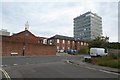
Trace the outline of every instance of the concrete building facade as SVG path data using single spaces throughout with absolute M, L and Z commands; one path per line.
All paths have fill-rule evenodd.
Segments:
M 101 36 L 102 34 L 102 18 L 96 14 L 91 12 L 87 12 L 87 13 L 81 15 L 75 18 L 74 19 L 74 38 L 80 40 L 78 39 L 83 40 L 91 40 L 98 36 Z

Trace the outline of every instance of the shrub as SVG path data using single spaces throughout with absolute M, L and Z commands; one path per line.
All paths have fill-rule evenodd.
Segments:
M 116 55 L 112 55 L 113 60 L 114 59 L 117 59 L 119 57 Z
M 75 55 L 77 53 L 73 52 L 67 52 L 68 54 Z
M 109 55 L 114 59 L 116 59 L 120 58 L 120 54 L 116 55 L 117 54 L 111 54 L 113 55 Z
M 89 50 L 87 47 L 82 47 L 84 48 L 80 48 L 77 52 L 77 54 L 88 54 Z
M 67 50 L 64 50 L 65 53 L 67 53 Z

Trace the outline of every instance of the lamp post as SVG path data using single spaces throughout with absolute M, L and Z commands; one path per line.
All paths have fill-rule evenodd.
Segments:
M 25 32 L 23 36 L 24 36 L 23 47 L 23 57 L 25 54 L 25 39 L 26 29 Z
M 23 57 L 25 54 L 25 46 L 23 46 Z
M 28 30 L 29 27 L 28 20 L 25 25 L 25 31 L 23 35 L 24 36 L 23 47 L 23 57 L 25 55 L 26 43 L 26 37 L 29 35 Z

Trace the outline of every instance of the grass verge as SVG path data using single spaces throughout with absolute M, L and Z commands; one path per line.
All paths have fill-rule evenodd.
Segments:
M 98 57 L 92 58 L 92 62 L 90 63 L 102 66 L 105 66 L 115 68 L 120 68 L 120 56 L 116 55 L 109 55 L 111 56 Z

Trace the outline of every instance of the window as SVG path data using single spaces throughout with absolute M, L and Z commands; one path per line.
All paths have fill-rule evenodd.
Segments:
M 81 45 L 83 45 L 83 42 L 81 42 Z
M 43 39 L 43 44 L 47 44 L 47 39 Z
M 63 40 L 63 45 L 65 42 L 65 40 Z
M 63 46 L 63 51 L 65 49 Z
M 86 43 L 83 44 L 86 45 Z
M 88 43 L 85 44 L 88 45 Z
M 49 42 L 50 46 L 53 42 L 51 39 Z
M 85 32 L 87 29 L 84 29 Z
M 70 47 L 67 48 L 70 49 Z
M 57 49 L 59 49 L 59 46 L 57 46 Z
M 73 43 L 74 45 L 74 40 Z
M 68 41 L 68 44 L 70 44 L 70 41 Z
M 59 39 L 57 39 L 57 43 L 59 43 Z

